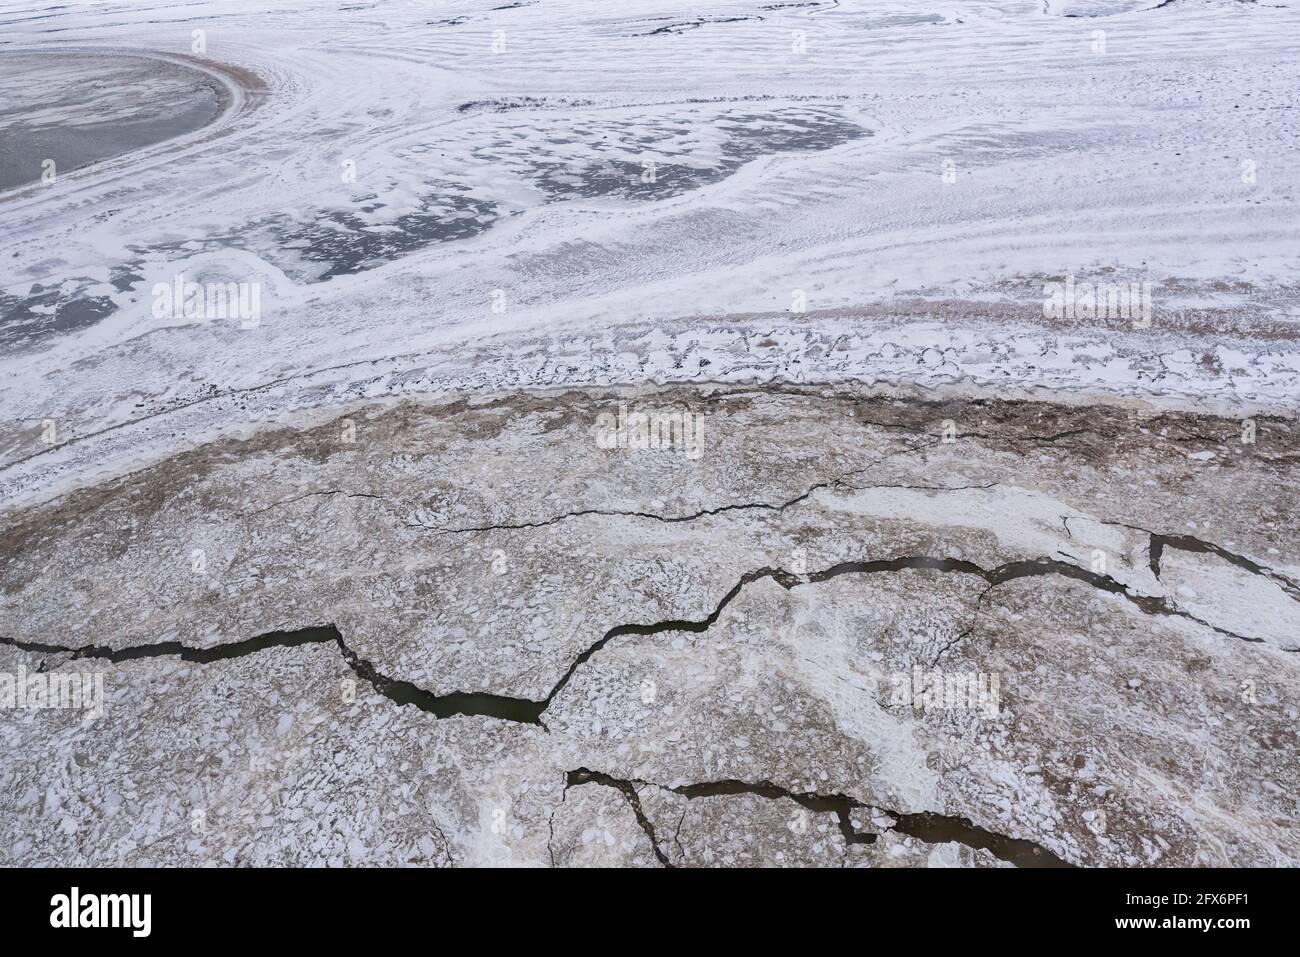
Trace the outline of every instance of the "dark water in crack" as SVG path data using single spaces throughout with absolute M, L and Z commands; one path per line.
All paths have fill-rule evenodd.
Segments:
M 1035 868 L 1067 868 L 1072 866 L 1043 847 L 1032 842 L 989 831 L 964 818 L 929 812 L 902 814 L 882 809 L 894 821 L 891 830 L 929 844 L 956 843 L 974 849 L 984 849 L 996 857 L 1020 867 Z M 750 782 L 731 779 L 682 785 L 656 785 L 691 800 L 751 795 L 770 800 L 789 800 L 814 813 L 834 815 L 846 845 L 873 844 L 880 835 L 873 831 L 859 832 L 853 824 L 854 812 L 868 810 L 869 805 L 840 794 L 798 793 L 768 782 Z M 641 783 L 582 768 L 568 773 L 565 789 L 595 783 L 621 791 L 632 807 L 639 824 L 647 833 L 658 859 L 666 866 L 674 866 L 661 849 L 654 827 L 645 814 L 635 785 Z
M 894 830 L 929 844 L 956 843 L 975 849 L 985 849 L 998 858 L 1020 867 L 1033 868 L 1067 868 L 1073 866 L 1033 842 L 991 832 L 977 826 L 963 818 L 924 812 L 922 813 L 897 815 Z

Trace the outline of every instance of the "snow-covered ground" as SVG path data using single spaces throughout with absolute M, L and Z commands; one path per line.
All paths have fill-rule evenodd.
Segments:
M 0 2 L 0 159 L 23 180 L 0 197 L 0 673 L 102 679 L 103 716 L 28 708 L 0 721 L 0 863 L 835 864 L 1296 864 L 1300 475 L 1294 440 L 1300 385 L 1300 0 L 1036 0 L 1032 2 L 415 0 Z M 973 708 L 898 700 L 898 676 L 999 679 L 1002 699 Z M 699 441 L 689 452 L 603 441 L 602 415 L 668 415 Z M 46 169 L 37 142 L 129 126 L 131 150 Z
M 276 9 L 240 1 L 69 3 L 47 9 L 27 1 L 0 5 L 0 76 L 18 86 L 34 51 L 96 73 L 70 50 L 146 54 L 206 71 L 230 92 L 222 118 L 197 133 L 5 194 L 0 200 L 1 399 L 10 422 L 1 449 L 9 495 L 51 485 L 53 471 L 102 464 L 117 453 L 86 438 L 129 429 L 135 455 L 152 436 L 237 424 L 273 383 L 260 415 L 318 399 L 322 384 L 370 393 L 595 381 L 782 378 L 1066 387 L 1293 408 L 1300 386 L 1297 321 L 1298 212 L 1296 4 L 1230 1 L 986 3 L 679 3 L 307 2 Z M 1150 282 L 1151 320 L 1043 319 L 1044 285 L 1070 275 L 1080 283 Z M 177 281 L 245 283 L 259 295 L 256 322 L 159 314 L 157 288 Z M 799 342 L 796 362 L 757 343 Z

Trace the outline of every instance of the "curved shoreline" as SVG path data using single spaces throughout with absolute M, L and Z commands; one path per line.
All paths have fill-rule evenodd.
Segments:
M 251 70 L 189 55 L 151 50 L 89 46 L 73 46 L 56 49 L 38 47 L 5 49 L 0 56 L 26 56 L 57 57 L 64 55 L 163 62 L 196 73 L 196 79 L 216 97 L 216 112 L 204 122 L 183 132 L 161 138 L 67 169 L 59 169 L 60 180 L 81 184 L 101 181 L 100 174 L 113 175 L 121 172 L 124 163 L 166 155 L 224 134 L 231 121 L 258 106 L 268 93 L 263 81 Z M 0 205 L 33 197 L 42 184 L 38 178 L 0 190 Z

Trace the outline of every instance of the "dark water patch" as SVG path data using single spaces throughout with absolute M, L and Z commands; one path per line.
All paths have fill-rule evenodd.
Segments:
M 133 58 L 49 54 L 4 57 L 3 66 L 17 93 L 0 108 L 0 191 L 47 179 L 52 171 L 55 186 L 59 176 L 197 130 L 219 116 L 225 97 L 218 83 L 203 73 L 170 63 Z M 47 83 L 44 78 L 57 69 L 60 76 Z M 48 86 L 47 96 L 38 92 Z
M 212 88 L 204 87 L 189 107 L 178 113 L 118 121 L 51 128 L 29 128 L 20 122 L 0 132 L 0 191 L 40 180 L 47 161 L 53 161 L 55 175 L 82 169 L 95 163 L 199 129 L 213 120 L 220 110 L 220 99 Z
M 755 15 L 727 17 L 719 16 L 703 16 L 690 19 L 672 21 L 653 28 L 636 36 L 650 36 L 666 34 L 678 34 L 697 29 L 707 25 L 725 24 L 749 21 L 764 21 L 763 17 Z M 656 19 L 669 19 L 667 18 L 652 18 Z
M 589 103 L 520 97 L 462 103 L 460 112 L 488 115 L 472 122 L 492 124 L 483 133 L 466 132 L 470 140 L 488 144 L 452 155 L 467 166 L 488 167 L 538 191 L 543 203 L 609 198 L 641 203 L 679 196 L 727 178 L 749 162 L 766 155 L 829 149 L 872 132 L 843 116 L 842 108 L 821 104 L 759 109 L 748 103 L 739 108 L 698 104 L 675 114 L 636 115 L 614 118 L 585 109 Z M 172 259 L 228 249 L 243 250 L 267 258 L 298 282 L 313 283 L 365 272 L 439 244 L 472 238 L 528 206 L 512 205 L 463 182 L 445 180 L 421 184 L 416 208 L 393 216 L 376 194 L 303 211 L 298 217 L 279 213 L 258 218 L 229 231 L 135 249 L 139 257 Z M 114 310 L 110 300 L 59 299 L 57 314 L 41 314 L 57 295 L 48 291 L 26 305 L 24 297 L 0 299 L 0 343 L 86 328 Z M 413 146 L 403 155 L 413 163 L 440 161 L 452 151 L 447 142 Z M 128 289 L 140 276 L 121 271 L 112 278 L 117 291 Z M 559 105 L 582 110 L 575 115 L 551 115 L 543 109 Z M 655 162 L 650 176 L 639 155 Z
M 0 292 L 0 350 L 14 351 L 33 346 L 54 337 L 76 332 L 94 325 L 116 311 L 117 307 L 110 297 L 95 292 L 96 287 L 102 288 L 102 283 L 81 277 L 60 283 L 33 283 L 26 293 Z M 117 293 L 127 291 L 142 278 L 130 264 L 114 267 L 110 274 L 109 283 Z
M 945 23 L 946 19 L 942 16 L 934 14 L 926 15 L 905 15 L 876 18 L 866 22 L 863 26 L 868 29 L 886 29 L 895 27 Z
M 300 259 L 325 267 L 313 279 L 323 281 L 336 276 L 363 272 L 435 244 L 468 238 L 487 230 L 498 218 L 497 205 L 467 195 L 455 188 L 421 198 L 419 211 L 403 214 L 381 224 L 367 224 L 355 213 L 340 210 L 326 211 L 308 224 L 280 222 L 268 226 L 278 247 L 295 250 Z M 382 204 L 375 203 L 359 208 L 358 214 L 371 214 L 382 208 Z
M 323 282 L 336 276 L 357 274 L 383 265 L 436 244 L 469 238 L 490 228 L 500 216 L 497 204 L 469 196 L 464 186 L 442 184 L 437 191 L 421 196 L 417 210 L 380 222 L 369 222 L 365 219 L 386 207 L 374 198 L 360 201 L 354 209 L 308 209 L 301 218 L 278 215 L 255 220 L 229 233 L 151 246 L 147 251 L 153 257 L 185 257 L 231 249 L 248 251 L 271 261 L 297 282 L 310 283 Z
M 26 297 L 0 293 L 0 349 L 34 345 L 45 339 L 78 331 L 94 325 L 114 312 L 117 307 L 106 297 L 88 296 L 64 297 L 57 288 L 43 289 L 37 286 L 32 294 Z
M 727 115 L 721 125 L 728 135 L 728 150 L 731 160 L 744 163 L 763 155 L 792 152 L 808 152 L 828 149 L 857 138 L 871 135 L 867 129 L 830 112 L 789 112 L 774 114 L 753 114 Z
M 553 199 L 565 199 L 613 197 L 646 201 L 661 199 L 681 195 L 725 177 L 727 173 L 716 168 L 696 167 L 675 164 L 655 169 L 652 179 L 645 178 L 646 168 L 639 163 L 612 159 L 593 164 L 577 175 L 568 165 L 557 163 L 539 165 L 534 173 L 534 183 Z
M 943 815 L 931 812 L 897 815 L 893 830 L 929 844 L 956 843 L 975 849 L 983 849 L 1000 859 L 1024 868 L 1067 868 L 1073 866 L 1036 843 L 989 831 L 962 817 Z
M 522 156 L 512 130 L 506 129 L 495 142 L 472 152 L 475 160 L 501 167 L 516 167 L 520 176 L 532 182 L 551 201 L 605 198 L 651 201 L 674 197 L 724 180 L 751 161 L 767 155 L 825 150 L 871 134 L 870 130 L 830 109 L 792 109 L 765 113 L 732 111 L 610 121 L 592 117 L 573 122 L 565 131 L 549 134 L 539 146 Z M 712 150 L 704 148 L 699 138 L 703 128 L 722 137 Z
M 635 117 L 616 122 L 588 113 L 553 131 L 523 119 L 492 130 L 490 144 L 469 151 L 471 162 L 515 176 L 542 192 L 545 202 L 608 198 L 645 202 L 675 197 L 722 180 L 756 158 L 779 153 L 824 150 L 872 133 L 834 109 L 798 107 L 779 111 L 700 111 L 679 116 Z M 370 270 L 437 244 L 466 239 L 484 232 L 513 211 L 462 183 L 443 182 L 421 196 L 418 210 L 383 219 L 384 205 L 374 198 L 360 200 L 354 209 L 311 210 L 303 220 L 282 216 L 258 221 L 228 237 L 203 239 L 201 247 L 269 248 L 279 253 L 277 265 L 301 281 L 317 282 Z M 526 97 L 461 104 L 461 112 L 505 112 L 535 108 L 542 102 Z M 409 149 L 411 159 L 446 155 L 445 144 L 426 144 Z M 700 149 L 697 137 L 703 127 L 722 140 L 711 150 Z M 656 162 L 651 176 L 641 161 L 628 156 L 642 153 Z M 539 141 L 538 149 L 520 145 Z
M 585 108 L 595 106 L 594 101 L 583 99 L 547 97 L 517 96 L 480 100 L 468 101 L 457 106 L 457 112 L 464 113 L 491 112 L 506 112 L 523 109 Z

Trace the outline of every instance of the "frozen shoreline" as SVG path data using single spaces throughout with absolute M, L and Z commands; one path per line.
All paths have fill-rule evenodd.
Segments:
M 175 392 L 151 408 L 128 408 L 70 428 L 56 419 L 57 441 L 46 445 L 36 424 L 11 429 L 9 451 L 0 469 L 0 505 L 11 507 L 44 500 L 86 483 L 100 481 L 220 436 L 243 435 L 332 416 L 357 403 L 422 398 L 438 402 L 486 402 L 504 395 L 554 393 L 573 388 L 619 386 L 630 392 L 672 383 L 806 387 L 832 394 L 847 388 L 924 398 L 965 397 L 1046 399 L 1064 404 L 1098 404 L 1238 417 L 1266 414 L 1295 420 L 1300 389 L 1300 352 L 1281 341 L 1253 352 L 1195 337 L 1092 336 L 1065 329 L 1054 335 L 1004 322 L 974 326 L 881 320 L 792 322 L 788 318 L 702 326 L 662 323 L 598 338 L 575 334 L 555 339 L 488 338 L 398 359 L 363 360 L 267 384 L 231 382 L 226 388 Z

